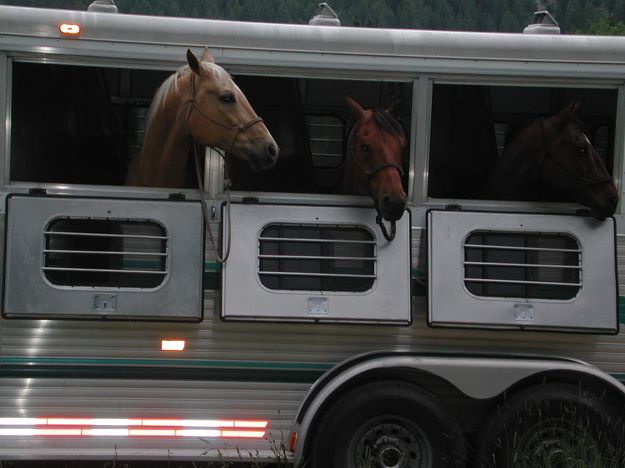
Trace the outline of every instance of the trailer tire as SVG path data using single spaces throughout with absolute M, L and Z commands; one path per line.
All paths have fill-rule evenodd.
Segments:
M 315 432 L 310 447 L 307 468 L 346 468 L 389 467 L 416 468 L 463 467 L 465 459 L 465 445 L 461 428 L 441 400 L 417 386 L 398 381 L 382 381 L 368 384 L 351 390 L 337 399 L 323 414 Z
M 524 468 L 546 466 L 625 466 L 624 452 L 622 445 L 625 441 L 623 420 L 619 414 L 593 393 L 575 385 L 553 383 L 529 388 L 520 392 L 501 404 L 486 423 L 477 448 L 477 468 Z

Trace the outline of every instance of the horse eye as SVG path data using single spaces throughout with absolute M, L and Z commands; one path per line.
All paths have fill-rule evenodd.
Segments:
M 232 104 L 236 102 L 236 100 L 233 94 L 229 93 L 222 94 L 219 98 L 221 101 L 227 104 Z
M 365 144 L 362 144 L 361 146 L 361 150 L 364 152 L 369 152 L 370 150 L 370 149 L 369 145 Z

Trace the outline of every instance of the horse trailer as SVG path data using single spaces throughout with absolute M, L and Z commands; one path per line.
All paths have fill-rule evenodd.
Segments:
M 573 466 L 573 459 L 601 466 L 625 466 L 625 332 L 625 280 L 625 208 L 621 202 L 625 165 L 625 37 L 371 29 L 328 25 L 293 25 L 127 15 L 108 7 L 103 11 L 73 11 L 0 6 L 0 153 L 2 261 L 0 342 L 0 460 L 108 460 L 281 461 L 311 468 Z M 221 150 L 191 143 L 204 90 L 163 107 L 186 119 L 186 128 L 162 123 L 158 135 L 187 131 L 181 182 L 168 186 L 126 185 L 126 171 L 143 146 L 155 91 L 176 71 L 192 78 L 202 56 L 226 69 L 260 118 L 225 128 L 235 132 Z M 384 163 L 367 177 L 368 186 L 392 178 L 401 181 L 407 202 L 388 237 L 389 221 L 380 219 L 366 191 L 345 191 L 345 169 L 360 150 L 359 165 L 373 149 L 350 130 L 351 114 L 385 108 L 402 128 L 405 141 L 400 163 Z M 280 152 L 267 141 L 273 167 L 258 172 L 231 150 L 262 124 L 273 136 Z M 515 146 L 525 158 L 512 168 L 500 169 Z M 233 105 L 235 98 L 222 90 L 220 106 Z

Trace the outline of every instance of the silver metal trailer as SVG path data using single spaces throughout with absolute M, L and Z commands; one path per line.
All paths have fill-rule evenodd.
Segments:
M 625 38 L 397 30 L 250 23 L 0 6 L 0 132 L 1 232 L 4 239 L 0 347 L 0 459 L 275 460 L 278 456 L 313 468 L 474 466 L 489 444 L 520 419 L 530 423 L 514 430 L 527 439 L 522 449 L 553 456 L 596 426 L 610 429 L 607 446 L 622 438 L 625 401 L 625 337 L 622 333 L 625 227 L 622 202 L 613 218 L 596 221 L 574 202 L 493 201 L 480 197 L 480 188 L 514 128 L 537 116 L 556 112 L 570 101 L 584 99 L 579 116 L 622 193 L 625 149 Z M 225 238 L 221 218 L 231 216 L 231 255 L 222 269 L 204 231 L 200 194 L 192 184 L 180 190 L 123 186 L 125 168 L 141 146 L 148 106 L 158 85 L 183 63 L 187 47 L 198 52 L 206 46 L 235 79 L 282 148 L 278 165 L 265 173 L 251 173 L 245 165 L 231 160 L 231 205 L 224 207 L 223 161 L 212 149 L 206 152 L 204 171 L 211 230 Z M 346 94 L 371 107 L 398 102 L 397 112 L 409 138 L 405 173 L 409 203 L 392 243 L 382 238 L 368 197 L 339 193 L 349 115 Z M 510 277 L 513 262 L 523 262 L 522 274 Z M 577 412 L 581 418 L 554 416 L 559 410 Z M 476 262 L 470 251 L 477 243 L 484 253 Z M 495 255 L 503 247 L 516 255 Z

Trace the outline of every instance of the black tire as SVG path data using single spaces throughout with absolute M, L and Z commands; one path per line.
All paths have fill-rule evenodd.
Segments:
M 398 381 L 382 381 L 364 385 L 348 392 L 331 405 L 324 413 L 314 433 L 308 456 L 307 468 L 381 468 L 390 467 L 413 468 L 436 468 L 463 467 L 465 459 L 465 446 L 462 432 L 458 423 L 438 398 L 416 386 Z
M 476 467 L 483 468 L 598 467 L 625 467 L 624 449 L 625 438 L 622 416 L 594 394 L 574 385 L 554 383 L 533 387 L 522 391 L 500 405 L 487 422 L 478 442 Z

